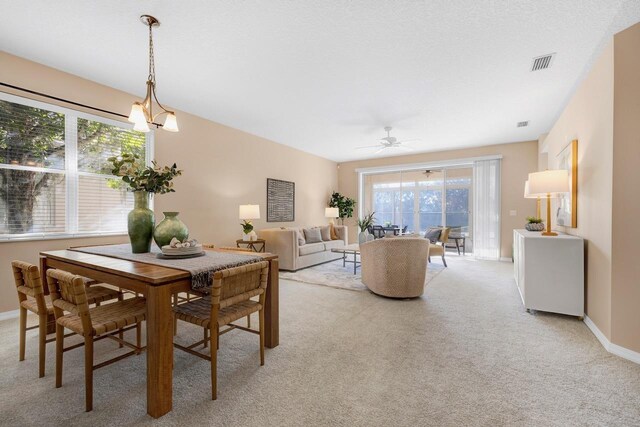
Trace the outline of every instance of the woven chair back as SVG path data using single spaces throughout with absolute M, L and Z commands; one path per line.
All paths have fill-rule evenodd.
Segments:
M 82 277 L 60 270 L 52 269 L 47 271 L 47 278 L 48 286 L 54 309 L 54 313 L 56 318 L 63 316 L 65 311 L 78 315 L 81 319 L 84 333 L 86 334 L 90 332 L 92 328 L 84 281 Z
M 244 301 L 256 296 L 264 294 L 267 285 L 268 269 L 269 263 L 263 260 L 262 262 L 254 263 L 223 270 L 215 273 L 212 286 L 211 299 L 212 305 L 217 305 L 224 307 Z
M 38 307 L 40 313 L 46 312 L 46 307 L 44 297 L 44 290 L 38 267 L 34 265 L 21 261 L 12 261 L 12 267 L 16 289 L 18 293 L 19 302 L 26 300 L 28 295 L 36 300 Z

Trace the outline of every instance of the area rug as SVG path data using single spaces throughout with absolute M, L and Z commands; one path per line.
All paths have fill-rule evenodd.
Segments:
M 360 291 L 364 291 L 368 288 L 361 282 L 361 271 L 359 267 L 355 275 L 353 272 L 353 264 L 347 264 L 344 268 L 342 265 L 342 260 L 335 261 L 311 267 L 294 272 L 280 272 L 280 278 L 303 283 L 319 285 L 341 289 Z M 426 283 L 428 283 L 440 273 L 444 270 L 444 266 L 440 264 L 432 263 L 428 265 Z

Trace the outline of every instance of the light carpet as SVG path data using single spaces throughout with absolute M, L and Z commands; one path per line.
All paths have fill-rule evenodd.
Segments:
M 66 352 L 63 388 L 54 389 L 54 346 L 48 345 L 46 378 L 37 379 L 37 333 L 29 332 L 26 362 L 18 362 L 18 320 L 0 321 L 0 424 L 13 426 L 150 425 L 295 426 L 636 426 L 640 424 L 640 366 L 607 353 L 582 322 L 568 317 L 545 314 L 530 315 L 524 311 L 513 280 L 511 263 L 476 261 L 451 256 L 448 268 L 431 281 L 423 297 L 411 300 L 384 299 L 367 292 L 347 292 L 322 286 L 309 286 L 285 280 L 281 280 L 281 346 L 266 351 L 266 366 L 259 367 L 258 340 L 254 335 L 235 331 L 222 336 L 219 354 L 218 401 L 210 401 L 209 363 L 176 350 L 175 358 L 173 411 L 156 421 L 146 416 L 145 355 L 132 357 L 95 371 L 94 412 L 84 413 L 83 349 Z M 96 344 L 97 362 L 120 351 L 113 342 L 101 341 Z M 180 325 L 181 342 L 202 337 L 199 329 Z
M 334 288 L 361 291 L 366 291 L 369 289 L 361 282 L 361 268 L 357 267 L 355 275 L 353 272 L 353 264 L 348 263 L 343 267 L 341 259 L 292 272 L 281 272 L 279 278 L 304 283 L 326 286 Z M 445 268 L 442 264 L 430 263 L 428 267 L 425 281 L 427 285 L 434 278 Z

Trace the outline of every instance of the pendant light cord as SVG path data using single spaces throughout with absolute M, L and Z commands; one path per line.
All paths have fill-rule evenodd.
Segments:
M 148 80 L 152 81 L 155 85 L 155 73 L 154 52 L 153 46 L 152 29 L 153 25 L 149 24 L 149 75 Z

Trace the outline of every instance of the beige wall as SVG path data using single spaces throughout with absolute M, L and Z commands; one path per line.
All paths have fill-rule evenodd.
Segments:
M 612 200 L 611 195 L 613 162 L 612 158 L 613 134 L 613 46 L 608 46 L 596 62 L 546 137 L 543 145 L 546 149 L 548 168 L 553 169 L 557 167 L 557 156 L 564 147 L 574 139 L 578 139 L 578 200 L 577 229 L 559 227 L 562 231 L 583 237 L 586 242 L 586 313 L 607 337 L 611 337 L 611 240 Z
M 325 223 L 324 210 L 332 190 L 338 189 L 336 163 L 256 136 L 178 111 L 180 133 L 171 133 L 158 130 L 155 134 L 155 157 L 160 164 L 177 163 L 185 172 L 175 182 L 176 193 L 158 196 L 155 205 L 157 221 L 161 219 L 163 210 L 180 211 L 180 216 L 190 229 L 191 235 L 201 241 L 224 245 L 232 244 L 241 234 L 238 217 L 238 204 L 260 203 L 262 219 L 254 222 L 257 229 L 274 226 L 308 225 Z M 128 113 L 131 104 L 137 97 L 0 51 L 0 81 L 117 112 Z M 126 237 L 110 238 L 71 239 L 23 242 L 0 242 L 0 312 L 17 309 L 17 302 L 9 263 L 14 257 L 36 263 L 38 251 L 65 248 L 71 246 L 127 241 Z M 266 177 L 294 181 L 296 185 L 296 223 L 266 223 Z M 21 96 L 26 95 L 0 88 L 5 91 Z M 145 84 L 141 81 L 140 96 Z
M 614 36 L 614 80 L 613 155 L 613 207 L 612 230 L 612 264 L 611 341 L 616 344 L 640 353 L 640 263 L 637 258 L 640 253 L 640 189 L 640 93 L 640 23 Z
M 358 177 L 355 169 L 361 168 L 420 163 L 494 155 L 502 154 L 501 201 L 501 213 L 502 217 L 501 236 L 501 256 L 510 258 L 512 254 L 512 234 L 513 229 L 524 227 L 526 217 L 535 215 L 535 200 L 523 198 L 524 185 L 529 173 L 538 170 L 538 141 L 529 141 L 520 143 L 504 144 L 465 149 L 417 154 L 349 162 L 339 164 L 338 175 L 340 192 L 350 197 L 357 199 L 358 193 Z M 345 222 L 349 227 L 350 240 L 354 240 L 356 236 L 355 217 Z M 510 216 L 510 210 L 517 210 L 516 216 Z
M 541 145 L 547 149 L 549 168 L 557 167 L 556 155 L 573 139 L 578 139 L 578 228 L 562 228 L 568 233 L 582 236 L 586 242 L 586 314 L 612 343 L 640 353 L 640 311 L 637 306 L 640 301 L 640 265 L 638 261 L 640 230 L 637 224 L 640 217 L 640 201 L 638 195 L 640 148 L 640 49 L 640 23 L 615 35 L 612 42 L 603 52 Z

